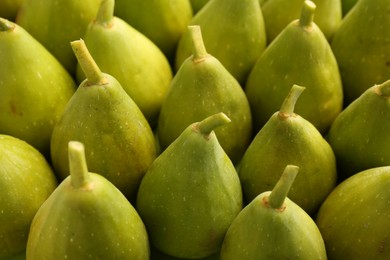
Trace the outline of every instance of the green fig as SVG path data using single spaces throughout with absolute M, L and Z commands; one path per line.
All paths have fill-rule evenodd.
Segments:
M 0 134 L 0 233 L 0 259 L 7 259 L 19 255 L 23 255 L 26 248 L 31 221 L 39 208 L 55 189 L 58 183 L 54 173 L 51 167 L 44 156 L 39 151 L 29 144 L 22 140 L 12 136 Z
M 338 171 L 340 179 L 342 180 L 356 173 L 370 168 L 389 165 L 390 163 L 390 155 L 387 150 L 390 144 L 390 138 L 388 134 L 390 130 L 390 126 L 389 122 L 390 118 L 390 105 L 389 101 L 390 95 L 390 79 L 381 84 L 375 85 L 365 91 L 362 95 L 347 106 L 335 119 L 327 135 L 327 138 L 335 153 L 338 166 Z
M 202 29 L 204 42 L 207 47 L 210 54 L 217 58 L 232 75 L 243 85 L 246 81 L 247 75 L 259 56 L 264 50 L 266 46 L 266 35 L 263 17 L 258 0 L 212 0 L 197 13 L 190 21 L 190 25 L 199 25 Z M 180 39 L 176 51 L 175 66 L 176 72 L 180 68 L 182 64 L 192 53 L 192 39 L 190 31 L 185 31 Z
M 262 9 L 267 35 L 267 39 L 268 43 L 272 42 L 281 31 L 291 22 L 299 18 L 304 0 L 269 0 L 262 5 Z M 342 9 L 341 0 L 312 0 L 317 7 L 314 21 L 318 26 L 328 40 L 329 41 L 331 40 L 333 35 L 342 21 Z
M 301 17 L 289 24 L 267 48 L 261 55 L 252 69 L 245 87 L 245 91 L 251 106 L 255 132 L 261 128 L 282 102 L 293 84 L 301 85 L 306 87 L 305 94 L 297 105 L 296 112 L 309 121 L 323 134 L 327 132 L 334 119 L 343 108 L 343 88 L 337 62 L 333 54 L 329 43 L 322 32 L 313 21 L 316 7 L 312 1 L 305 1 L 302 7 Z
M 96 18 L 88 27 L 83 39 L 94 59 L 102 71 L 115 77 L 141 110 L 152 127 L 156 126 L 161 105 L 166 95 L 170 83 L 172 79 L 172 71 L 168 60 L 157 46 L 145 36 L 121 19 L 113 16 L 115 0 L 103 0 Z M 77 78 L 79 83 L 86 78 L 81 68 L 80 64 L 77 65 Z
M 11 21 L 15 21 L 16 16 L 20 8 L 24 3 L 27 0 L 0 0 L 0 17 L 7 19 Z
M 71 43 L 72 47 L 79 62 L 86 75 L 87 79 L 82 82 L 67 105 L 61 118 L 54 127 L 51 142 L 51 157 L 54 168 L 59 177 L 63 179 L 69 175 L 69 166 L 67 159 L 67 152 L 68 142 L 72 140 L 80 141 L 90 148 L 86 156 L 90 170 L 100 173 L 116 186 L 130 200 L 134 199 L 140 182 L 147 169 L 156 157 L 156 144 L 153 132 L 144 116 L 138 107 L 114 77 L 101 71 L 91 56 L 83 40 L 78 40 Z
M 323 201 L 335 186 L 337 181 L 337 172 L 335 156 L 330 144 L 326 141 L 318 130 L 308 121 L 294 112 L 294 107 L 304 88 L 294 84 L 279 111 L 274 113 L 263 127 L 254 138 L 245 153 L 238 167 L 238 172 L 241 182 L 245 201 L 248 203 L 261 193 L 271 189 L 279 179 L 277 173 L 282 171 L 286 164 L 300 165 L 300 173 L 295 181 L 290 193 L 290 198 L 308 213 L 313 216 Z
M 138 191 L 136 208 L 144 222 L 149 234 L 151 244 L 165 254 L 180 258 L 199 258 L 211 256 L 219 251 L 225 233 L 232 221 L 242 208 L 242 196 L 241 187 L 237 173 L 233 164 L 219 143 L 213 130 L 231 121 L 224 113 L 220 112 L 192 124 L 186 128 L 183 132 L 167 149 L 162 152 L 152 164 L 143 178 Z
M 59 119 L 67 103 L 74 93 L 76 89 L 76 85 L 73 79 L 61 64 L 44 47 L 19 25 L 0 17 L 0 59 L 4 64 L 0 69 L 0 133 L 14 136 L 27 142 L 32 145 L 48 158 L 49 156 L 50 139 L 54 125 Z
M 272 191 L 265 191 L 254 198 L 238 215 L 234 220 L 226 233 L 221 250 L 220 260 L 255 259 L 260 260 L 279 259 L 302 260 L 326 260 L 327 258 L 324 241 L 318 228 L 312 218 L 300 207 L 287 197 L 289 191 L 300 168 L 294 165 L 287 165 L 278 181 Z
M 71 74 L 74 75 L 77 62 L 69 43 L 71 41 L 82 37 L 88 25 L 96 16 L 101 0 L 71 0 L 63 1 L 41 0 L 27 0 L 21 7 L 17 14 L 16 22 L 46 47 Z
M 342 79 L 345 97 L 345 106 L 357 98 L 366 90 L 376 84 L 379 84 L 390 78 L 390 64 L 389 60 L 390 46 L 390 36 L 388 32 L 390 29 L 390 13 L 388 12 L 389 4 L 389 0 L 359 0 L 345 17 L 340 25 L 331 42 L 331 46 L 338 63 Z
M 115 10 L 115 14 L 124 20 L 136 29 L 145 35 L 155 43 L 163 52 L 170 61 L 173 61 L 177 45 L 178 42 L 182 34 L 186 29 L 193 15 L 190 0 L 166 0 L 162 1 L 148 0 L 116 0 Z
M 331 193 L 324 202 L 319 210 L 316 218 L 316 222 L 319 229 L 325 242 L 328 258 L 334 260 L 358 259 L 386 260 L 390 259 L 390 206 L 390 166 L 381 166 L 372 168 L 359 172 L 340 183 Z
M 69 141 L 69 155 L 70 175 L 62 182 L 38 210 L 32 222 L 28 238 L 26 254 L 28 260 L 55 259 L 102 259 L 109 260 L 113 259 L 148 260 L 150 255 L 148 237 L 145 226 L 135 209 L 119 190 L 110 182 L 100 174 L 88 172 L 87 164 L 85 156 L 84 145 L 76 141 Z
M 200 26 L 194 25 L 188 28 L 193 41 L 193 53 L 182 65 L 179 71 L 175 74 L 166 98 L 162 105 L 157 128 L 157 132 L 162 149 L 168 147 L 182 132 L 187 126 L 194 122 L 199 121 L 210 115 L 223 111 L 232 121 L 230 124 L 215 130 L 221 145 L 234 163 L 238 162 L 248 145 L 252 137 L 252 121 L 249 103 L 243 90 L 238 82 L 216 58 L 208 54 L 204 45 Z M 233 134 L 237 138 L 232 138 Z

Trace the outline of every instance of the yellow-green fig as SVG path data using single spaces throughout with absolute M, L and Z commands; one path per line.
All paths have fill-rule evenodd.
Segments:
M 323 134 L 327 132 L 335 117 L 339 114 L 343 107 L 343 88 L 340 73 L 337 62 L 329 43 L 322 32 L 313 20 L 315 15 L 316 5 L 311 1 L 305 1 L 302 7 L 301 17 L 289 24 L 267 48 L 261 55 L 252 69 L 245 87 L 245 91 L 251 106 L 255 131 L 259 130 L 276 110 L 277 111 L 293 84 L 301 85 L 306 87 L 305 94 L 297 105 L 296 112 L 309 121 Z
M 83 39 L 95 61 L 102 71 L 115 77 L 121 84 L 125 90 L 138 106 L 148 120 L 149 124 L 153 127 L 156 125 L 162 102 L 164 101 L 167 92 L 172 78 L 172 71 L 169 62 L 160 49 L 150 40 L 123 20 L 117 17 L 113 16 L 115 0 L 103 0 L 96 18 L 88 27 Z M 77 79 L 80 82 L 86 78 L 81 68 L 80 63 L 77 66 Z
M 389 0 L 359 0 L 344 18 L 333 38 L 331 44 L 332 50 L 337 60 L 340 70 L 345 96 L 345 105 L 347 105 L 360 96 L 366 90 L 376 84 L 379 84 L 390 78 L 389 54 L 390 52 L 390 36 L 388 32 L 390 29 L 390 13 L 388 12 L 389 4 Z
M 134 199 L 140 182 L 147 169 L 156 157 L 156 144 L 154 135 L 146 119 L 138 107 L 116 79 L 112 76 L 102 72 L 91 56 L 83 40 L 75 40 L 71 44 L 77 58 L 87 78 L 82 82 L 73 96 L 69 101 L 60 119 L 54 127 L 51 142 L 51 157 L 54 168 L 61 180 L 69 176 L 69 166 L 67 158 L 68 141 L 77 140 L 89 147 L 86 157 L 90 170 L 101 174 L 116 186 L 130 200 Z
M 0 133 L 10 135 L 26 141 L 37 149 L 48 158 L 50 154 L 50 139 L 54 125 L 59 119 L 67 103 L 74 93 L 76 89 L 76 84 L 71 76 L 52 54 L 48 52 L 46 48 L 28 33 L 25 29 L 14 23 L 0 17 L 0 59 L 3 64 L 0 68 Z
M 22 257 L 25 253 L 30 226 L 34 216 L 40 207 L 55 189 L 58 183 L 55 175 L 50 165 L 42 154 L 32 146 L 24 141 L 13 136 L 0 134 L 0 259 L 12 259 L 18 256 Z
M 226 114 L 232 121 L 232 123 L 216 129 L 216 134 L 221 145 L 234 163 L 237 163 L 242 156 L 251 139 L 252 129 L 252 121 L 249 103 L 243 90 L 238 82 L 227 70 L 218 59 L 208 53 L 204 45 L 200 26 L 195 25 L 188 28 L 193 41 L 193 55 L 189 56 L 175 75 L 171 83 L 169 91 L 165 100 L 162 105 L 157 130 L 160 146 L 164 149 L 170 145 L 182 132 L 187 126 L 215 113 L 222 112 Z M 236 139 L 231 137 L 236 135 Z
M 68 0 L 64 1 L 42 0 L 28 0 L 22 5 L 17 14 L 16 22 L 27 31 L 51 52 L 73 76 L 75 72 L 77 61 L 69 44 L 69 42 L 82 37 L 88 25 L 96 16 L 101 0 Z
M 190 0 L 166 0 L 162 1 L 148 0 L 116 0 L 115 11 L 116 15 L 121 18 L 150 39 L 160 48 L 170 61 L 173 61 L 175 54 L 177 44 L 182 34 L 186 29 L 193 15 L 193 13 Z
M 208 257 L 218 252 L 225 234 L 232 221 L 242 208 L 242 194 L 241 187 L 237 173 L 233 164 L 219 143 L 213 130 L 217 127 L 230 122 L 230 120 L 224 113 L 220 112 L 192 124 L 186 128 L 183 132 L 167 149 L 162 152 L 152 164 L 143 178 L 138 191 L 136 208 L 147 228 L 151 243 L 157 249 L 165 254 L 180 258 L 199 258 Z
M 291 22 L 299 18 L 300 16 L 302 5 L 305 0 L 268 0 L 262 5 L 262 9 L 267 35 L 267 39 L 268 43 L 272 42 L 281 31 Z M 342 18 L 342 9 L 341 0 L 312 0 L 317 7 L 314 21 L 324 34 L 329 41 L 331 40 L 333 35 L 340 25 Z
M 331 193 L 324 202 L 319 210 L 316 219 L 316 223 L 322 235 L 327 249 L 328 259 L 337 260 L 358 259 L 386 260 L 390 259 L 390 206 L 390 166 L 381 166 L 372 168 L 359 172 L 340 183 Z
M 148 236 L 144 224 L 135 209 L 119 190 L 110 182 L 100 174 L 89 172 L 85 156 L 84 145 L 76 141 L 69 141 L 69 154 L 70 176 L 63 180 L 55 190 L 39 209 L 33 219 L 28 237 L 26 255 L 28 260 L 57 259 L 70 259 L 74 260 L 95 259 L 113 260 L 117 259 L 140 260 L 149 260 L 150 254 Z
M 335 153 L 338 166 L 338 175 L 341 180 L 359 172 L 370 168 L 389 165 L 390 163 L 390 156 L 388 149 L 390 142 L 390 138 L 388 134 L 390 130 L 390 126 L 389 122 L 390 118 L 390 105 L 389 101 L 390 95 L 390 79 L 380 84 L 375 85 L 370 88 L 346 107 L 335 119 L 327 135 L 327 138 Z
M 234 220 L 226 233 L 221 250 L 220 259 L 225 260 L 250 259 L 262 260 L 277 259 L 306 260 L 326 260 L 327 258 L 324 241 L 318 228 L 312 218 L 300 207 L 287 197 L 289 191 L 300 168 L 294 165 L 287 165 L 278 181 L 272 191 L 265 191 L 254 198 L 238 215 Z
M 218 59 L 231 74 L 243 85 L 245 82 L 249 72 L 259 56 L 264 50 L 266 46 L 266 35 L 263 17 L 258 0 L 212 0 L 197 13 L 190 21 L 190 25 L 197 25 L 201 27 L 205 45 L 211 55 Z M 185 31 L 181 37 L 177 47 L 175 61 L 175 68 L 177 72 L 182 64 L 192 53 L 192 39 L 190 31 Z
M 286 164 L 300 165 L 300 172 L 291 189 L 289 197 L 310 215 L 314 215 L 323 201 L 335 186 L 337 179 L 337 172 L 335 155 L 329 143 L 325 140 L 321 134 L 311 123 L 301 116 L 293 111 L 298 98 L 301 100 L 301 94 L 305 87 L 294 85 L 291 89 L 289 94 L 286 98 L 279 111 L 274 113 L 254 138 L 245 153 L 238 167 L 238 172 L 241 182 L 245 201 L 248 203 L 259 194 L 271 189 L 277 182 L 279 178 L 278 172 L 282 172 Z M 302 96 L 307 93 L 303 92 Z

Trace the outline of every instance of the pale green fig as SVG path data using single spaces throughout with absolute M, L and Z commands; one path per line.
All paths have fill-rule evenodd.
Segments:
M 336 260 L 355 259 L 361 259 L 384 260 L 390 259 L 390 206 L 390 166 L 381 166 L 372 168 L 359 172 L 340 183 L 331 193 L 324 202 L 319 210 L 316 219 L 316 223 L 322 235 L 327 249 L 328 259 Z
M 219 60 L 230 73 L 243 85 L 245 82 L 249 72 L 259 56 L 264 50 L 266 46 L 266 35 L 262 12 L 260 8 L 258 0 L 212 0 L 197 13 L 190 21 L 190 25 L 199 25 L 202 29 L 204 42 L 210 54 Z M 175 66 L 176 72 L 180 68 L 182 64 L 192 53 L 192 39 L 190 31 L 185 31 L 181 37 L 176 50 Z
M 148 0 L 116 0 L 115 10 L 115 14 L 124 20 L 136 29 L 145 35 L 155 43 L 160 48 L 170 61 L 173 61 L 175 54 L 177 44 L 182 34 L 186 29 L 193 15 L 193 13 L 190 0 L 166 0 L 162 1 Z
M 54 125 L 59 119 L 67 103 L 74 93 L 76 89 L 76 84 L 71 76 L 52 54 L 47 51 L 42 45 L 20 26 L 6 19 L 0 18 L 0 59 L 4 64 L 0 68 L 0 133 L 14 136 L 27 142 L 32 145 L 48 158 L 49 156 L 50 139 Z
M 167 149 L 162 152 L 152 164 L 143 178 L 138 191 L 136 208 L 147 228 L 151 244 L 157 249 L 165 254 L 180 258 L 199 258 L 208 257 L 218 252 L 225 234 L 232 221 L 242 208 L 242 196 L 241 187 L 237 173 L 233 164 L 219 143 L 213 129 L 231 121 L 224 113 L 220 112 L 192 124 L 186 128 L 183 132 Z
M 0 259 L 14 259 L 18 256 L 23 257 L 25 253 L 30 226 L 34 216 L 40 207 L 55 189 L 58 183 L 55 175 L 51 167 L 44 156 L 36 149 L 32 146 L 24 141 L 13 136 L 0 134 Z
M 113 16 L 115 0 L 103 0 L 96 19 L 89 25 L 83 39 L 95 61 L 102 71 L 115 77 L 141 110 L 152 127 L 156 125 L 162 102 L 165 98 L 170 83 L 172 79 L 172 71 L 169 63 L 167 59 L 158 47 L 150 40 L 123 20 Z M 80 63 L 77 66 L 77 79 L 80 82 L 86 78 L 81 68 Z
M 304 87 L 294 85 L 291 89 L 289 94 L 286 98 L 279 111 L 274 113 L 260 131 L 256 135 L 247 149 L 238 167 L 238 172 L 241 182 L 245 201 L 248 203 L 261 193 L 270 190 L 277 182 L 279 178 L 278 172 L 282 172 L 286 164 L 300 165 L 300 172 L 291 189 L 289 197 L 310 215 L 314 215 L 323 201 L 335 186 L 337 181 L 337 170 L 335 156 L 330 144 L 326 141 L 318 130 L 308 121 L 293 111 L 298 98 L 299 100 Z
M 301 13 L 302 5 L 306 0 L 268 0 L 262 5 L 262 9 L 267 35 L 267 39 L 268 43 L 272 42 L 281 31 L 291 22 L 299 18 Z M 317 7 L 314 21 L 329 41 L 331 40 L 333 35 L 338 28 L 342 20 L 342 9 L 341 0 L 311 0 Z
M 68 0 L 64 1 L 42 0 L 28 0 L 22 5 L 17 14 L 16 22 L 27 31 L 51 52 L 64 67 L 74 76 L 77 62 L 70 46 L 69 42 L 82 37 L 88 25 L 96 16 L 101 0 Z
M 166 148 L 178 137 L 187 126 L 194 122 L 200 121 L 206 117 L 219 112 L 224 112 L 232 121 L 232 123 L 216 129 L 216 134 L 221 145 L 234 163 L 237 163 L 242 156 L 250 142 L 252 131 L 252 121 L 250 107 L 244 91 L 238 82 L 214 56 L 208 54 L 204 45 L 200 26 L 194 25 L 188 28 L 193 41 L 193 53 L 182 65 L 180 69 L 175 75 L 171 83 L 169 91 L 165 100 L 162 105 L 157 128 L 157 132 L 162 149 Z
M 359 97 L 347 106 L 335 119 L 327 135 L 327 138 L 335 153 L 338 166 L 338 174 L 340 179 L 344 179 L 356 173 L 370 168 L 389 165 L 390 163 L 390 156 L 388 149 L 390 142 L 390 138 L 388 134 L 390 130 L 390 126 L 389 122 L 390 118 L 390 106 L 389 102 L 390 94 L 390 79 L 380 84 L 375 85 L 368 89 Z
M 138 107 L 114 77 L 101 71 L 91 56 L 83 40 L 78 40 L 71 43 L 77 58 L 86 75 L 87 79 L 82 82 L 66 107 L 60 119 L 54 127 L 51 142 L 51 155 L 52 163 L 58 176 L 63 179 L 69 175 L 69 166 L 67 158 L 68 141 L 77 140 L 89 147 L 86 156 L 89 167 L 91 171 L 100 173 L 116 186 L 130 200 L 134 199 L 140 182 L 147 169 L 156 157 L 156 144 L 154 135 L 146 119 Z
M 272 191 L 267 191 L 260 194 L 249 203 L 238 215 L 234 220 L 226 233 L 221 250 L 220 259 L 225 260 L 250 259 L 262 260 L 277 259 L 304 260 L 326 260 L 327 258 L 324 241 L 318 228 L 312 218 L 300 207 L 287 197 L 289 191 L 300 168 L 294 165 L 287 165 L 278 181 Z
M 11 21 L 15 21 L 16 16 L 20 8 L 24 3 L 27 0 L 0 0 L 0 17 L 7 19 Z
M 342 79 L 345 97 L 345 106 L 357 98 L 366 90 L 376 84 L 379 84 L 390 78 L 390 65 L 389 61 L 390 45 L 390 36 L 388 32 L 390 29 L 390 13 L 388 12 L 389 4 L 389 0 L 359 0 L 344 18 L 333 38 L 331 44 L 332 49 L 338 63 Z
M 297 105 L 296 112 L 309 121 L 323 134 L 327 132 L 334 119 L 341 111 L 343 107 L 343 88 L 337 62 L 329 43 L 322 32 L 313 20 L 315 15 L 316 5 L 310 1 L 305 1 L 302 7 L 301 17 L 289 24 L 267 48 L 261 55 L 252 69 L 245 87 L 246 94 L 251 106 L 255 131 L 259 130 L 276 110 L 277 111 L 293 84 L 301 85 L 306 87 L 305 94 Z
M 85 156 L 84 145 L 76 141 L 69 141 L 69 154 L 70 176 L 63 180 L 56 189 L 38 210 L 32 222 L 28 238 L 26 254 L 27 260 L 60 259 L 82 260 L 87 259 L 103 259 L 108 260 L 115 259 L 148 260 L 150 255 L 148 236 L 145 226 L 135 209 L 121 192 L 110 182 L 100 174 L 89 172 Z

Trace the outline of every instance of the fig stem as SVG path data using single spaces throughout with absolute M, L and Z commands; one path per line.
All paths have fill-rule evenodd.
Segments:
M 201 31 L 201 27 L 198 25 L 191 25 L 187 27 L 190 33 L 192 41 L 193 53 L 193 60 L 196 62 L 203 60 L 208 54 L 206 49 L 204 43 Z
M 380 94 L 383 96 L 390 97 L 390 80 L 388 80 L 384 82 L 378 86 L 379 90 L 380 90 Z
M 201 121 L 196 124 L 196 126 L 199 132 L 204 135 L 208 135 L 216 128 L 231 122 L 230 118 L 225 114 L 221 112 L 210 116 Z
M 268 198 L 268 202 L 271 207 L 275 209 L 280 209 L 283 205 L 283 204 L 292 185 L 298 173 L 299 169 L 299 167 L 294 165 L 287 165 L 282 174 L 281 177 L 271 192 Z
M 309 0 L 305 0 L 307 1 L 304 1 L 301 11 L 300 19 L 299 20 L 299 24 L 303 27 L 310 27 L 312 24 L 314 20 L 314 15 L 316 8 L 316 7 L 315 3 Z
M 68 153 L 70 172 L 71 179 L 71 183 L 74 188 L 79 188 L 85 186 L 88 182 L 89 174 L 86 161 L 84 145 L 80 142 L 76 141 L 70 141 L 68 144 Z
M 285 99 L 283 103 L 279 112 L 279 116 L 283 117 L 287 117 L 293 115 L 294 113 L 295 106 L 298 99 L 302 93 L 305 89 L 306 88 L 295 84 L 294 84 L 290 90 L 289 94 L 288 95 Z
M 106 83 L 107 81 L 102 72 L 94 60 L 86 46 L 84 40 L 80 39 L 81 40 L 76 40 L 71 42 L 71 46 L 80 65 L 88 81 L 89 86 L 90 85 L 101 85 Z
M 0 17 L 0 31 L 4 31 L 2 32 L 13 30 L 15 27 L 15 25 L 13 24 L 8 20 Z
M 109 26 L 112 22 L 114 16 L 114 12 L 115 0 L 103 0 L 100 5 L 97 16 L 95 21 L 103 26 Z

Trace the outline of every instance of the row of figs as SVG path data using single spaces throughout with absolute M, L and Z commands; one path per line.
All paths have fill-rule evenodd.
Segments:
M 158 260 L 201 259 L 207 260 L 296 259 L 314 260 L 319 259 L 390 259 L 390 141 L 388 137 L 390 114 L 390 4 L 388 0 L 133 0 L 0 0 L 0 119 L 0 259 L 56 259 L 154 259 Z

